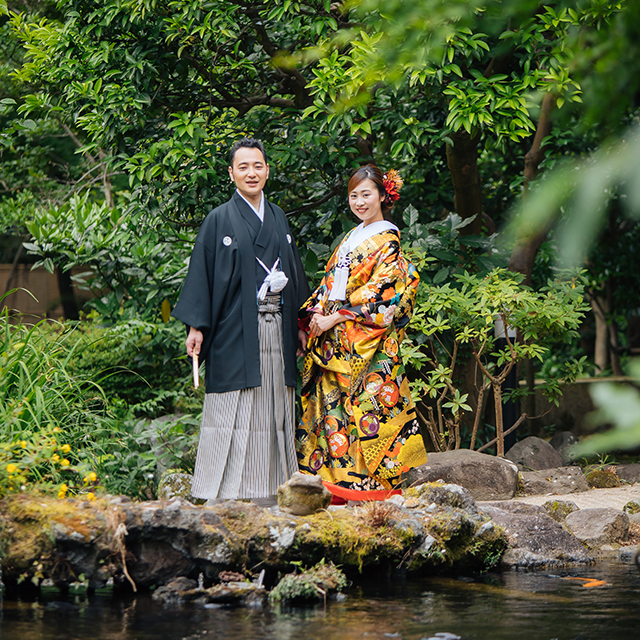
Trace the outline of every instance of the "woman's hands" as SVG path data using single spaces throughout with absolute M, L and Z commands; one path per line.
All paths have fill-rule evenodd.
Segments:
M 310 332 L 312 336 L 318 336 L 332 328 L 340 322 L 344 322 L 348 319 L 338 312 L 336 312 L 326 317 L 323 313 L 314 313 L 309 324 Z

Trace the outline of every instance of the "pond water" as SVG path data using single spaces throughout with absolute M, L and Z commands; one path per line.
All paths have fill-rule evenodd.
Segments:
M 236 640 L 422 640 L 460 637 L 465 640 L 614 640 L 640 638 L 640 574 L 632 563 L 611 560 L 592 566 L 549 572 L 509 572 L 447 578 L 443 577 L 373 582 L 351 588 L 344 599 L 324 606 L 257 610 L 242 608 L 170 608 L 159 606 L 147 594 L 132 599 L 107 595 L 71 596 L 62 602 L 54 593 L 45 593 L 37 602 L 3 600 L 0 624 L 0 637 L 4 640 L 211 640 L 215 639 Z M 562 577 L 594 578 L 608 581 L 606 586 L 585 588 L 582 581 L 567 580 Z

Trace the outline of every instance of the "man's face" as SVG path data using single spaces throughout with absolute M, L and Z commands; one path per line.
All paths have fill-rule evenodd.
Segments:
M 235 183 L 238 190 L 243 196 L 249 200 L 257 198 L 263 189 L 269 174 L 269 166 L 265 161 L 261 151 L 257 148 L 248 148 L 242 147 L 236 151 L 233 162 L 233 166 L 229 167 L 229 174 L 231 178 Z

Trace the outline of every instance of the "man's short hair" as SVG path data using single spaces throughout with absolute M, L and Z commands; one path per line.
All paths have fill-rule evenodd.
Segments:
M 267 156 L 265 148 L 263 144 L 260 140 L 253 138 L 246 138 L 236 141 L 232 146 L 229 153 L 229 164 L 232 168 L 235 155 L 238 149 L 243 148 L 256 148 L 260 150 L 263 156 L 266 165 L 268 163 Z

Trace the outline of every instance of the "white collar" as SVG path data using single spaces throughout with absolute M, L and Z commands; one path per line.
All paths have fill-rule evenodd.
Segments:
M 245 198 L 239 190 L 237 190 L 238 195 L 246 202 L 258 217 L 262 221 L 264 221 L 264 210 L 265 206 L 264 202 L 265 202 L 264 194 L 265 193 L 261 192 L 261 196 L 260 203 L 259 207 L 256 209 L 254 205 Z
M 373 236 L 388 230 L 393 230 L 398 231 L 398 227 L 392 223 L 386 220 L 382 220 L 371 223 L 365 227 L 362 222 L 353 229 L 340 248 L 340 253 L 346 255 L 352 251 L 360 244 L 369 238 Z

